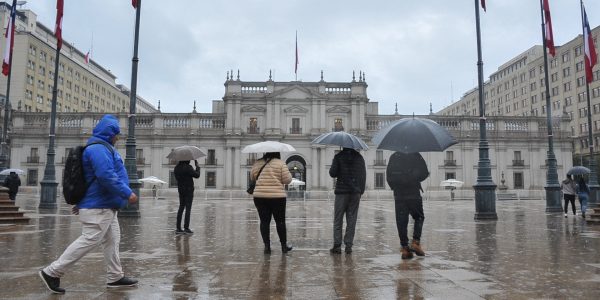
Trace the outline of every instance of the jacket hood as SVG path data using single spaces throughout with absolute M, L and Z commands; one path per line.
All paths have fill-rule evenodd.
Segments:
M 112 115 L 104 115 L 93 130 L 93 136 L 101 139 L 105 141 L 110 143 L 113 137 L 120 134 L 120 129 L 118 121 L 116 117 Z

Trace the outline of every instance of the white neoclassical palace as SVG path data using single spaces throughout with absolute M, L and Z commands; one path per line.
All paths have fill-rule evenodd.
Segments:
M 389 197 L 390 191 L 385 181 L 386 163 L 392 152 L 385 150 L 376 150 L 370 138 L 381 128 L 395 120 L 409 116 L 396 114 L 378 114 L 378 102 L 371 102 L 367 95 L 367 84 L 362 76 L 350 82 L 327 82 L 322 79 L 317 82 L 276 82 L 271 80 L 259 82 L 247 82 L 228 76 L 223 99 L 213 101 L 213 113 L 164 113 L 138 114 L 136 118 L 136 155 L 139 177 L 156 176 L 168 182 L 163 188 L 167 190 L 175 184 L 172 174 L 174 163 L 165 158 L 172 148 L 186 144 L 199 146 L 206 151 L 207 157 L 201 159 L 201 178 L 196 181 L 198 194 L 225 191 L 244 197 L 250 168 L 258 156 L 241 153 L 241 149 L 250 144 L 266 140 L 274 140 L 292 144 L 298 151 L 282 155 L 294 176 L 306 182 L 306 197 L 322 198 L 333 190 L 334 180 L 327 174 L 337 147 L 310 144 L 312 140 L 321 133 L 339 130 L 350 132 L 364 139 L 372 148 L 362 153 L 367 164 L 367 189 L 366 198 Z M 508 191 L 523 195 L 541 192 L 546 180 L 547 125 L 545 117 L 492 116 L 487 119 L 488 136 L 494 182 Z M 459 143 L 440 153 L 423 153 L 432 175 L 423 184 L 428 196 L 449 195 L 439 184 L 444 180 L 453 177 L 466 183 L 458 192 L 472 198 L 472 185 L 476 182 L 477 174 L 479 134 L 478 117 L 460 116 L 444 116 L 431 114 L 421 117 L 433 119 L 451 132 Z M 10 167 L 25 170 L 23 183 L 36 188 L 43 177 L 48 141 L 50 114 L 15 111 L 12 117 Z M 60 183 L 65 156 L 71 148 L 84 143 L 102 114 L 85 112 L 83 113 L 58 113 L 56 136 L 56 159 L 57 179 Z M 560 179 L 572 165 L 572 145 L 566 118 L 554 118 L 553 122 L 555 151 Z M 118 114 L 123 134 L 127 133 L 127 114 Z M 125 158 L 125 138 L 116 146 Z

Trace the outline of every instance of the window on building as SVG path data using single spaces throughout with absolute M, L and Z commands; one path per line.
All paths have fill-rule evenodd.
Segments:
M 334 130 L 332 131 L 344 131 L 343 122 L 341 118 L 335 118 L 334 123 Z
M 385 166 L 386 164 L 386 163 L 383 157 L 383 151 L 381 150 L 376 150 L 376 152 L 375 165 L 380 166 Z
M 249 119 L 249 122 L 248 133 L 253 134 L 258 134 L 259 132 L 258 124 L 257 122 L 257 118 L 253 117 Z
M 207 154 L 207 156 L 205 160 L 205 164 L 208 165 L 216 165 L 217 163 L 216 154 L 215 149 L 208 149 Z
M 38 184 L 38 170 L 36 169 L 28 169 L 27 172 L 27 186 L 37 186 Z
M 292 126 L 290 132 L 291 130 L 291 134 L 300 134 L 302 133 L 302 129 L 300 127 L 300 118 L 292 118 Z
M 136 148 L 136 163 L 139 164 L 145 164 L 144 152 L 143 149 L 139 148 Z
M 521 172 L 515 172 L 513 173 L 514 185 L 514 189 L 523 189 L 524 187 L 523 177 L 523 173 Z
M 446 180 L 451 179 L 456 179 L 456 173 L 454 172 L 446 172 L 445 174 L 445 178 Z
M 385 187 L 385 174 L 380 172 L 376 172 L 378 173 L 375 173 L 375 188 L 378 189 L 384 189 Z
M 169 174 L 169 186 L 170 188 L 177 187 L 177 181 L 175 177 L 175 175 L 173 171 L 170 171 Z
M 136 174 L 137 174 L 138 179 L 143 178 L 144 178 L 144 170 L 137 170 Z
M 570 67 L 567 67 L 563 69 L 563 77 L 566 77 L 570 76 Z
M 576 72 L 579 72 L 583 70 L 584 68 L 584 63 L 582 62 L 578 62 L 576 65 Z
M 207 171 L 206 174 L 206 182 L 205 187 L 208 188 L 216 188 L 216 172 L 214 171 Z

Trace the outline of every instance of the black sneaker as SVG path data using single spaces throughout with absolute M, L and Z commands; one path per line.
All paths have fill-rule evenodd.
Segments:
M 119 280 L 111 283 L 107 283 L 107 287 L 109 288 L 122 287 L 128 287 L 135 286 L 138 284 L 138 280 L 126 277 L 123 277 Z
M 178 234 L 185 234 L 185 231 L 184 231 L 180 229 L 176 229 L 175 233 Z
M 60 278 L 54 277 L 51 276 L 46 274 L 42 269 L 38 273 L 40 277 L 43 281 L 46 286 L 52 293 L 59 294 L 63 294 L 65 293 L 65 289 L 59 287 L 60 285 Z
M 184 233 L 187 234 L 191 234 L 195 233 L 188 228 L 186 228 L 185 230 L 184 228 Z
M 346 246 L 345 249 L 345 253 L 347 254 L 351 254 L 352 252 L 352 247 L 350 247 Z
M 330 249 L 330 253 L 333 254 L 341 254 L 341 247 L 339 246 L 334 246 L 334 247 Z

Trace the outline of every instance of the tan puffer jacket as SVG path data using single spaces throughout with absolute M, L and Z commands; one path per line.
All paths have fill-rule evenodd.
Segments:
M 282 160 L 275 158 L 269 161 L 262 171 L 257 181 L 253 196 L 257 198 L 284 198 L 287 196 L 283 185 L 291 183 L 292 178 L 287 165 Z M 261 159 L 256 161 L 251 170 L 251 179 L 255 180 L 261 168 L 265 163 L 265 159 Z

